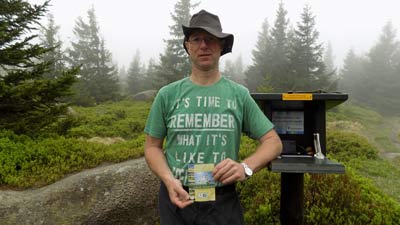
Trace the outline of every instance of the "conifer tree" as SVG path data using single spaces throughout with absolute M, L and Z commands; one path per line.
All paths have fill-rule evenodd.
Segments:
M 326 71 L 329 73 L 336 74 L 336 71 L 337 69 L 334 64 L 334 60 L 333 49 L 331 43 L 332 42 L 328 42 L 325 53 L 324 54 L 324 63 L 326 67 Z
M 347 54 L 345 58 L 343 63 L 343 67 L 341 68 L 340 73 L 339 90 L 350 94 L 352 100 L 357 100 L 364 88 L 363 77 L 365 78 L 365 70 L 364 66 L 365 62 L 365 59 L 359 56 L 357 56 L 353 49 L 350 49 Z
M 45 74 L 53 72 L 52 61 L 45 60 L 45 55 L 54 49 L 52 48 L 47 48 L 35 40 L 38 36 L 37 29 L 40 19 L 45 15 L 48 5 L 48 1 L 40 5 L 32 5 L 26 1 L 18 0 L 0 1 L 0 95 L 0 129 L 9 129 L 19 134 L 25 134 L 33 136 L 38 134 L 40 130 L 57 119 L 59 115 L 65 112 L 67 104 L 60 99 L 69 94 L 71 85 L 75 82 L 75 76 L 78 71 L 77 69 L 71 69 L 63 71 L 60 76 L 53 79 L 46 79 Z
M 144 76 L 145 76 L 144 67 L 141 63 L 140 58 L 140 52 L 137 50 L 132 61 L 131 62 L 128 69 L 127 76 L 127 86 L 128 84 L 127 93 L 131 95 L 132 95 L 144 90 L 143 88 Z
M 258 38 L 255 49 L 252 52 L 253 60 L 253 64 L 248 67 L 245 73 L 245 81 L 250 92 L 257 92 L 260 87 L 269 87 L 270 85 L 266 77 L 269 76 L 269 68 L 268 62 L 270 58 L 269 53 L 270 55 L 269 31 L 268 19 L 265 19 L 262 25 L 262 28 L 258 35 Z
M 174 24 L 170 26 L 170 32 L 171 38 L 165 41 L 166 43 L 166 48 L 164 53 L 160 55 L 160 64 L 156 66 L 156 76 L 160 79 L 156 86 L 157 89 L 164 85 L 180 79 L 190 75 L 191 64 L 187 55 L 183 47 L 183 43 L 184 37 L 181 26 L 182 24 L 187 25 L 191 17 L 190 10 L 194 8 L 198 4 L 192 4 L 190 0 L 180 0 L 176 3 L 174 12 L 171 16 L 173 20 Z
M 270 79 L 270 83 L 274 91 L 280 92 L 284 92 L 289 90 L 293 85 L 293 81 L 290 77 L 289 66 L 289 46 L 288 31 L 289 19 L 287 19 L 287 12 L 284 8 L 283 2 L 280 2 L 279 7 L 277 11 L 277 16 L 274 25 L 271 29 L 270 36 L 270 47 L 271 51 L 269 61 Z
M 117 75 L 118 71 L 117 67 L 113 64 L 111 52 L 106 49 L 104 40 L 100 35 L 99 27 L 97 21 L 94 8 L 92 8 L 87 11 L 88 22 L 85 22 L 80 16 L 77 20 L 73 32 L 77 40 L 71 42 L 71 47 L 68 51 L 69 55 L 69 62 L 75 66 L 80 66 L 81 70 L 79 75 L 79 81 L 75 88 L 78 94 L 77 93 L 76 103 L 82 105 L 88 105 L 96 103 L 99 103 L 110 100 L 115 100 L 118 96 L 119 88 Z
M 301 21 L 297 23 L 297 26 L 294 31 L 293 39 L 291 44 L 290 63 L 291 80 L 294 81 L 293 85 L 288 89 L 294 91 L 308 91 L 321 90 L 334 89 L 337 87 L 332 87 L 332 82 L 329 76 L 326 72 L 326 68 L 323 59 L 323 46 L 318 41 L 319 34 L 315 27 L 315 17 L 312 13 L 309 5 L 306 5 L 301 16 Z
M 41 33 L 40 37 L 42 45 L 46 48 L 52 49 L 52 51 L 49 51 L 44 54 L 43 59 L 45 61 L 51 61 L 52 63 L 51 68 L 52 72 L 44 74 L 46 78 L 55 78 L 61 76 L 60 72 L 66 67 L 64 54 L 62 50 L 62 42 L 59 37 L 59 30 L 60 28 L 57 24 L 56 26 L 53 14 L 48 14 L 48 22 L 47 26 L 41 26 Z
M 244 77 L 244 68 L 243 61 L 241 55 L 239 55 L 234 61 L 228 60 L 225 61 L 225 65 L 223 73 L 224 76 L 238 83 L 245 84 Z
M 147 67 L 145 71 L 145 76 L 146 78 L 143 84 L 143 85 L 145 88 L 145 90 L 153 90 L 159 88 L 159 84 L 161 84 L 163 79 L 160 79 L 160 78 L 157 73 L 157 64 L 154 59 L 155 58 L 150 58 Z
M 397 70 L 397 67 L 399 63 L 398 58 L 400 47 L 399 43 L 396 39 L 396 31 L 393 27 L 392 23 L 388 22 L 384 27 L 377 43 L 372 47 L 367 55 L 367 60 L 365 64 L 365 77 L 362 82 L 364 83 L 364 92 L 360 93 L 359 99 L 364 98 L 364 102 L 378 111 L 385 114 L 395 113 L 400 111 L 400 101 L 398 97 L 400 93 L 400 75 Z

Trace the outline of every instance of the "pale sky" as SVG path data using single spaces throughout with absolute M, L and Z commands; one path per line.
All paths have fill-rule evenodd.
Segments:
M 112 52 L 114 61 L 120 67 L 125 66 L 126 70 L 136 51 L 140 51 L 142 62 L 147 63 L 150 58 L 159 59 L 159 54 L 164 52 L 165 44 L 163 40 L 169 39 L 169 28 L 173 23 L 170 14 L 174 12 L 174 6 L 178 0 L 114 0 L 110 1 L 102 0 L 51 0 L 49 10 L 54 15 L 56 24 L 60 26 L 60 34 L 66 48 L 70 40 L 74 38 L 72 32 L 76 19 L 80 16 L 86 20 L 88 10 L 94 6 L 101 34 L 106 42 L 106 48 Z M 313 13 L 316 17 L 316 27 L 320 34 L 319 39 L 320 44 L 330 41 L 332 46 L 336 64 L 340 66 L 349 49 L 354 49 L 358 55 L 365 53 L 376 43 L 383 27 L 390 20 L 396 30 L 400 30 L 400 0 L 286 0 L 282 0 L 287 11 L 290 24 L 294 26 L 300 20 L 300 16 L 306 3 L 310 5 Z M 273 25 L 280 0 L 250 0 L 246 1 L 230 0 L 198 0 L 199 5 L 192 13 L 204 9 L 219 16 L 224 32 L 234 34 L 235 40 L 232 53 L 223 56 L 222 60 L 235 60 L 238 56 L 242 56 L 243 61 L 246 65 L 251 64 L 252 57 L 251 52 L 255 47 L 263 21 L 267 18 L 271 27 Z M 32 3 L 43 3 L 45 0 L 28 0 Z M 397 40 L 400 40 L 400 34 L 397 32 Z

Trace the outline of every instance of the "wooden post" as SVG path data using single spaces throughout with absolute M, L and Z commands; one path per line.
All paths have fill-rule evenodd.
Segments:
M 303 225 L 304 215 L 304 173 L 281 173 L 281 190 L 280 213 L 280 217 L 281 225 Z

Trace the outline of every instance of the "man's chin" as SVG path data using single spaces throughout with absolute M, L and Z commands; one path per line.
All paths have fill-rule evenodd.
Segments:
M 209 71 L 215 69 L 215 66 L 212 64 L 199 64 L 198 67 L 200 70 L 205 71 Z

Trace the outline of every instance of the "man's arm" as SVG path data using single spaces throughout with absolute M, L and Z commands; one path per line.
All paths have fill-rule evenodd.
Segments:
M 180 181 L 174 177 L 168 165 L 162 148 L 163 146 L 163 139 L 154 138 L 154 137 L 147 135 L 145 145 L 145 158 L 148 165 L 151 170 L 160 178 L 167 188 L 171 202 L 180 208 L 184 208 L 194 202 L 189 198 L 189 194 L 184 190 Z
M 278 135 L 274 130 L 270 130 L 259 139 L 260 144 L 257 148 L 255 152 L 243 161 L 255 172 L 267 166 L 267 164 L 281 154 L 282 148 L 282 143 Z M 224 184 L 227 184 L 245 180 L 245 175 L 243 166 L 238 162 L 231 159 L 225 159 L 218 164 L 213 171 L 213 175 L 215 180 Z

